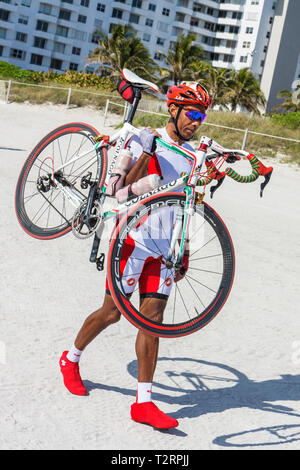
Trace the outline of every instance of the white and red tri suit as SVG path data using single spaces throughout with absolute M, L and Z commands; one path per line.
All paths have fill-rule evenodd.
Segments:
M 167 299 L 170 294 L 174 279 L 173 271 L 167 269 L 161 260 L 163 255 L 167 255 L 172 234 L 175 214 L 173 209 L 166 207 L 154 212 L 144 220 L 141 221 L 135 229 L 131 229 L 122 252 L 121 268 L 124 291 L 129 296 L 135 289 L 138 282 L 140 297 L 151 297 Z M 191 162 L 182 156 L 163 147 L 158 147 L 150 160 L 148 167 L 148 174 L 158 174 L 161 178 L 161 186 L 179 178 L 182 173 L 189 173 L 191 169 Z M 133 136 L 127 143 L 133 153 L 133 165 L 143 153 L 143 148 L 137 136 Z M 157 129 L 163 140 L 174 144 L 168 134 L 166 128 Z M 195 151 L 187 142 L 181 146 L 194 153 Z M 176 188 L 174 192 L 182 192 L 182 188 Z M 109 292 L 108 282 L 105 289 Z

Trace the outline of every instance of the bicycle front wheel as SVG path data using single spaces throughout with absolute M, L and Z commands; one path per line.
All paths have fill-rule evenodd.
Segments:
M 100 189 L 106 176 L 107 164 L 107 154 L 105 149 L 95 150 L 95 137 L 99 134 L 95 128 L 83 123 L 70 123 L 57 128 L 51 132 L 40 141 L 30 154 L 23 167 L 17 182 L 15 197 L 15 207 L 18 220 L 23 229 L 31 236 L 40 239 L 51 239 L 59 237 L 69 232 L 72 228 L 72 220 L 76 207 L 71 204 L 66 191 L 70 191 L 82 201 L 87 198 L 90 187 L 88 181 L 96 181 Z M 61 184 L 59 188 L 54 181 L 54 176 L 60 167 L 63 168 L 57 173 Z M 65 193 L 62 188 L 66 188 Z
M 177 193 L 153 196 L 142 202 L 128 213 L 120 222 L 114 233 L 108 256 L 108 282 L 111 294 L 120 312 L 136 327 L 155 336 L 164 337 L 178 337 L 187 335 L 199 330 L 208 324 L 218 313 L 226 301 L 231 289 L 234 277 L 235 259 L 232 241 L 224 222 L 212 208 L 205 203 L 195 206 L 195 212 L 190 221 L 189 230 L 189 267 L 183 278 L 175 283 L 176 269 L 167 267 L 166 259 L 177 214 L 185 209 L 185 195 Z M 144 296 L 160 298 L 167 300 L 162 323 L 158 323 L 144 316 L 139 312 L 141 300 Z M 141 292 L 145 285 L 145 270 L 149 261 L 150 268 L 147 272 L 150 287 L 155 284 L 155 291 Z M 175 260 L 179 247 L 179 242 L 175 248 L 173 258 Z M 141 287 L 141 276 L 144 283 Z

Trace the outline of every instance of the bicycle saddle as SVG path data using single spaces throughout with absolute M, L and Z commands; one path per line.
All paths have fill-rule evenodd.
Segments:
M 122 71 L 123 78 L 132 84 L 133 86 L 138 87 L 142 89 L 146 89 L 149 88 L 155 92 L 159 92 L 159 88 L 154 84 L 141 78 L 134 73 L 129 70 L 125 68 Z

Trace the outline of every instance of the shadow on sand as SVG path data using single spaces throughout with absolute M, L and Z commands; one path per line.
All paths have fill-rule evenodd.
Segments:
M 259 382 L 250 380 L 245 374 L 224 364 L 180 357 L 174 358 L 161 357 L 157 360 L 167 366 L 165 373 L 169 379 L 167 385 L 154 381 L 152 397 L 154 401 L 179 405 L 178 411 L 169 414 L 177 419 L 184 418 L 194 418 L 211 413 L 219 413 L 231 409 L 247 408 L 284 415 L 288 417 L 300 417 L 300 413 L 287 406 L 280 405 L 272 402 L 296 401 L 297 403 L 300 399 L 300 375 L 282 375 L 282 377 Z M 300 425 L 293 425 L 287 424 L 270 427 L 264 427 L 216 437 L 212 442 L 223 447 L 254 447 L 283 444 L 291 442 L 300 441 Z M 136 398 L 136 389 L 128 389 L 85 381 L 84 382 L 88 390 L 98 389 L 112 391 Z M 127 369 L 130 375 L 137 379 L 137 360 L 128 363 Z M 177 429 L 169 432 L 183 437 L 187 435 Z M 207 385 L 214 384 L 214 389 Z M 156 391 L 160 388 L 163 392 Z

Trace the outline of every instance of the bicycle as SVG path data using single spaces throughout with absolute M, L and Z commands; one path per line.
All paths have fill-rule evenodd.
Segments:
M 264 175 L 265 180 L 261 185 L 261 196 L 274 168 L 264 166 L 254 155 L 242 150 L 225 148 L 206 136 L 201 137 L 199 149 L 195 154 L 177 145 L 157 138 L 156 144 L 173 151 L 191 162 L 191 171 L 174 180 L 147 193 L 124 202 L 113 209 L 105 210 L 106 190 L 117 159 L 130 134 L 139 135 L 139 130 L 132 125 L 143 91 L 149 88 L 158 92 L 156 85 L 146 81 L 125 69 L 122 74 L 134 91 L 134 100 L 128 116 L 122 128 L 110 137 L 101 135 L 92 127 L 83 123 L 73 123 L 64 125 L 51 132 L 38 143 L 25 162 L 18 179 L 15 197 L 16 214 L 22 228 L 33 237 L 45 240 L 57 238 L 72 231 L 76 237 L 85 239 L 94 236 L 90 259 L 100 271 L 104 269 L 105 253 L 98 254 L 100 241 L 107 222 L 112 219 L 117 219 L 111 238 L 107 261 L 107 278 L 111 294 L 120 312 L 136 327 L 156 336 L 165 337 L 178 337 L 188 335 L 206 326 L 219 312 L 225 303 L 232 288 L 235 268 L 235 257 L 233 244 L 228 230 L 220 216 L 204 200 L 206 187 L 213 181 L 217 181 L 216 185 L 210 188 L 211 198 L 227 176 L 238 182 L 249 183 Z M 163 323 L 158 323 L 143 316 L 139 311 L 139 299 L 137 288 L 130 298 L 126 293 L 125 284 L 136 280 L 133 275 L 129 280 L 124 273 L 124 255 L 134 264 L 140 260 L 128 255 L 128 241 L 133 237 L 138 248 L 146 250 L 155 258 L 160 260 L 164 274 L 162 287 L 174 284 L 165 310 Z M 245 156 L 249 160 L 252 170 L 250 175 L 242 176 L 229 167 L 222 171 L 223 162 L 233 163 Z M 188 271 L 183 262 L 186 247 L 190 250 Z M 115 151 L 111 161 L 108 165 L 108 150 L 115 145 Z M 174 277 L 179 271 L 184 277 L 180 282 L 174 282 Z M 197 188 L 203 188 L 202 194 L 198 192 Z M 181 192 L 174 192 L 179 188 L 183 188 Z

